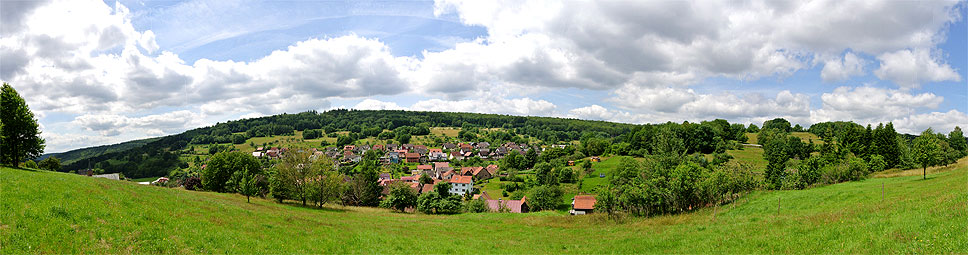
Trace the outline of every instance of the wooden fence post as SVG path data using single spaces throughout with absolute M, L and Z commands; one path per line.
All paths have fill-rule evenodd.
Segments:
M 778 197 L 777 215 L 780 215 L 780 206 L 781 202 L 780 204 L 781 199 L 782 198 Z

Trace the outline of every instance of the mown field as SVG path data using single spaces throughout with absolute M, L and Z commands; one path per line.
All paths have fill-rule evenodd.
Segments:
M 956 166 L 930 169 L 927 181 L 921 179 L 919 170 L 894 173 L 898 178 L 877 178 L 798 191 L 766 191 L 751 193 L 733 204 L 676 215 L 610 220 L 604 215 L 568 216 L 559 212 L 520 214 L 467 214 L 444 216 L 393 213 L 382 209 L 332 206 L 322 209 L 310 208 L 258 199 L 249 204 L 240 195 L 170 189 L 61 173 L 4 168 L 0 169 L 0 248 L 0 254 L 35 253 L 462 253 L 837 253 L 968 253 L 968 161 L 962 159 Z

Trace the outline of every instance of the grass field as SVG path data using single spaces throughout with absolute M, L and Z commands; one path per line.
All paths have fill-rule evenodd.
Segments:
M 754 166 L 754 171 L 759 172 L 764 172 L 768 163 L 763 157 L 763 149 L 759 147 L 744 146 L 743 150 L 728 150 L 725 152 L 733 157 L 732 161 L 736 161 L 749 163 Z
M 0 254 L 29 253 L 438 253 L 765 253 L 968 253 L 968 168 L 963 158 L 955 167 L 933 169 L 927 181 L 918 176 L 877 178 L 798 191 L 762 191 L 748 195 L 733 204 L 678 215 L 610 220 L 603 215 L 569 216 L 556 212 L 521 214 L 468 214 L 445 216 L 394 213 L 375 208 L 333 207 L 317 209 L 256 199 L 250 204 L 240 195 L 170 189 L 61 173 L 0 168 Z M 482 235 L 502 238 L 468 238 Z
M 824 141 L 818 136 L 812 133 L 806 132 L 791 132 L 791 135 L 800 138 L 802 142 L 807 143 L 812 140 L 816 144 L 824 144 Z M 758 144 L 758 133 L 747 133 L 746 135 L 749 140 L 745 143 L 754 144 Z

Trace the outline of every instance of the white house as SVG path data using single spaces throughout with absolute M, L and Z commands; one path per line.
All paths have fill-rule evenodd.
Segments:
M 451 183 L 451 187 L 449 193 L 463 196 L 467 193 L 472 192 L 473 188 L 473 176 L 461 176 L 455 175 L 448 181 Z

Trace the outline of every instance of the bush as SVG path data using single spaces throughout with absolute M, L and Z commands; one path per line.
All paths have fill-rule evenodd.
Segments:
M 471 213 L 480 213 L 487 212 L 490 210 L 486 202 L 482 199 L 474 199 L 476 200 L 472 200 L 465 202 L 464 207 L 465 207 L 465 211 Z
M 849 181 L 856 181 L 865 179 L 869 173 L 867 165 L 863 160 L 855 157 L 851 157 L 843 162 L 829 165 L 823 168 L 823 179 L 826 183 L 830 184 Z
M 41 169 L 52 171 L 59 171 L 61 167 L 61 164 L 59 159 L 55 157 L 51 156 L 51 157 L 46 158 L 38 163 L 38 167 Z
M 201 179 L 193 176 L 194 177 L 188 177 L 188 178 L 184 180 L 182 185 L 184 186 L 186 190 L 196 190 L 201 187 Z
M 713 165 L 719 166 L 724 164 L 730 161 L 730 160 L 734 158 L 730 155 L 726 153 L 714 153 L 713 155 L 713 159 L 711 163 Z
M 23 167 L 26 168 L 34 169 L 38 169 L 38 164 L 32 160 L 27 160 L 24 164 L 23 162 Z
M 389 194 L 387 196 L 380 204 L 381 207 L 393 209 L 402 212 L 407 208 L 416 206 L 418 198 L 416 193 L 409 185 L 402 183 L 394 183 L 390 188 Z
M 562 198 L 562 193 L 559 187 L 551 185 L 545 185 L 543 186 L 539 186 L 532 189 L 528 196 L 528 202 L 531 210 L 535 211 L 550 210 L 555 210 L 561 204 Z

